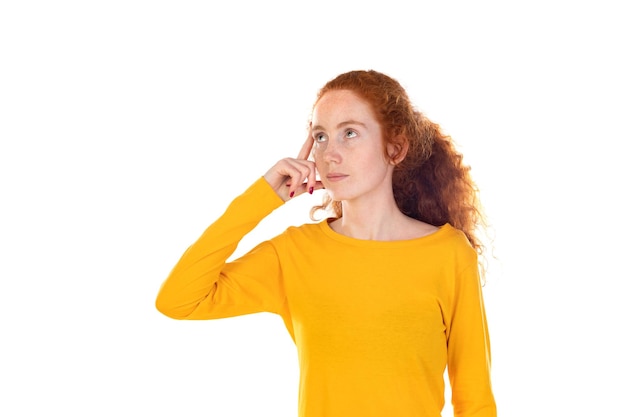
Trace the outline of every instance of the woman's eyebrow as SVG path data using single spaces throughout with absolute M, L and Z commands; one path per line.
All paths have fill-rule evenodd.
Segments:
M 337 128 L 341 128 L 348 125 L 358 125 L 367 128 L 367 127 L 365 123 L 354 120 L 348 120 L 340 123 L 335 127 Z M 314 125 L 316 126 L 312 126 L 311 130 L 325 130 L 323 126 L 319 125 Z

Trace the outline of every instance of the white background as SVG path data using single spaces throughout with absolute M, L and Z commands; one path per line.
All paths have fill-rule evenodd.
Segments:
M 624 15 L 616 1 L 432 2 L 282 1 L 13 1 L 0 4 L 0 415 L 133 416 L 296 416 L 297 364 L 294 347 L 277 315 L 264 314 L 207 322 L 176 322 L 158 314 L 153 305 L 158 288 L 186 247 L 224 210 L 227 204 L 279 159 L 298 152 L 315 93 L 329 78 L 351 69 L 376 69 L 397 78 L 408 90 L 416 105 L 453 136 L 473 170 L 494 232 L 495 255 L 484 291 L 492 336 L 494 388 L 501 416 L 620 415 L 624 388 L 624 212 L 623 156 L 625 110 Z M 240 250 L 291 225 L 308 221 L 308 209 L 320 196 L 303 196 L 280 209 L 242 243 Z

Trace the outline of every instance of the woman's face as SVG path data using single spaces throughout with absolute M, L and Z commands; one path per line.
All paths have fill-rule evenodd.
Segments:
M 369 104 L 350 90 L 336 90 L 327 92 L 321 97 L 313 110 L 311 128 L 314 143 L 313 154 L 320 178 L 331 197 L 336 201 L 347 201 L 368 198 L 379 198 L 385 194 L 390 195 L 393 166 L 388 160 L 383 142 L 381 126 L 378 122 Z

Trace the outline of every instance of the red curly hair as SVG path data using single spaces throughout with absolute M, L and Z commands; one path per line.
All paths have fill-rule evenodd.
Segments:
M 336 90 L 350 90 L 370 104 L 382 128 L 384 140 L 394 148 L 394 155 L 386 155 L 393 162 L 396 154 L 400 154 L 407 148 L 406 156 L 396 165 L 393 175 L 393 192 L 397 205 L 404 214 L 421 221 L 437 226 L 441 226 L 447 223 L 464 232 L 470 243 L 478 253 L 482 253 L 484 247 L 477 235 L 477 228 L 483 225 L 483 217 L 478 195 L 478 190 L 470 175 L 470 167 L 464 164 L 462 154 L 457 151 L 451 138 L 442 132 L 439 125 L 434 123 L 414 108 L 405 90 L 398 81 L 382 73 L 371 70 L 367 71 L 353 71 L 342 74 L 330 81 L 318 92 L 316 104 L 326 92 Z M 317 210 L 332 208 L 338 217 L 342 216 L 341 202 L 332 201 L 328 195 L 322 205 L 312 208 L 312 216 Z

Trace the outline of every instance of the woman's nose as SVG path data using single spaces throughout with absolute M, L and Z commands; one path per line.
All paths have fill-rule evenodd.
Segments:
M 341 162 L 341 155 L 335 141 L 329 140 L 326 146 L 323 151 L 323 161 L 327 163 L 337 163 Z

